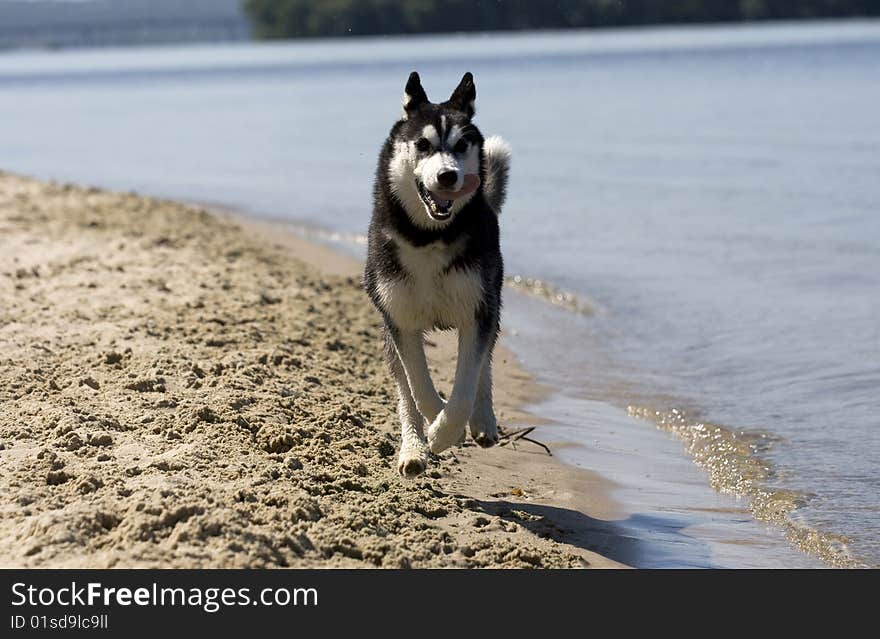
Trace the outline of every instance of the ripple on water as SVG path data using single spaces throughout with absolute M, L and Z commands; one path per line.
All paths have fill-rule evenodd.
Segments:
M 661 429 L 669 432 L 682 441 L 695 462 L 707 472 L 711 484 L 715 490 L 748 498 L 752 514 L 756 519 L 773 523 L 782 527 L 788 539 L 805 551 L 816 555 L 835 567 L 856 568 L 866 566 L 850 555 L 848 541 L 845 537 L 816 530 L 796 518 L 796 511 L 810 500 L 810 494 L 773 487 L 772 482 L 775 472 L 765 455 L 780 438 L 770 434 L 733 430 L 689 416 L 682 410 L 675 408 L 663 410 L 631 405 L 626 410 L 632 416 L 654 422 Z
M 505 285 L 527 295 L 541 299 L 571 312 L 587 316 L 595 315 L 596 310 L 595 305 L 583 299 L 583 297 L 556 287 L 541 279 L 516 275 L 505 277 Z

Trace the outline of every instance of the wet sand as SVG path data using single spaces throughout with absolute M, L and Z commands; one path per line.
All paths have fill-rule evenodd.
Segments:
M 618 510 L 608 497 L 609 485 L 595 474 L 562 465 L 531 443 L 485 450 L 470 445 L 442 454 L 417 481 L 401 480 L 396 471 L 397 432 L 394 390 L 382 361 L 379 319 L 359 287 L 359 264 L 269 225 L 239 221 L 195 207 L 151 198 L 45 183 L 0 173 L 0 480 L 0 567 L 615 567 L 626 561 L 625 542 L 610 532 Z M 500 422 L 508 428 L 535 421 L 520 407 L 540 392 L 502 346 L 497 354 L 496 393 Z M 430 356 L 440 387 L 448 391 L 454 359 L 449 338 L 431 336 Z

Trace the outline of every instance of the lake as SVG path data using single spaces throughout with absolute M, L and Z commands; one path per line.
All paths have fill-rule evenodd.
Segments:
M 430 99 L 445 99 L 466 69 L 476 74 L 478 124 L 486 134 L 502 134 L 515 149 L 510 198 L 501 218 L 503 251 L 510 275 L 538 279 L 568 293 L 573 304 L 555 306 L 508 294 L 507 328 L 517 354 L 558 392 L 540 408 L 581 450 L 566 454 L 569 462 L 594 468 L 643 495 L 645 511 L 713 511 L 694 527 L 717 525 L 757 542 L 768 521 L 790 542 L 833 565 L 880 565 L 880 115 L 880 21 L 563 32 L 9 53 L 0 54 L 0 168 L 18 173 L 210 203 L 293 222 L 312 232 L 333 231 L 356 242 L 368 226 L 372 177 L 381 141 L 398 113 L 408 71 L 419 69 Z M 707 565 L 770 565 L 770 554 L 797 565 L 774 541 L 771 552 L 717 550 Z M 660 464 L 650 479 L 659 496 L 645 499 L 646 472 L 633 458 Z M 603 451 L 640 450 L 630 461 Z

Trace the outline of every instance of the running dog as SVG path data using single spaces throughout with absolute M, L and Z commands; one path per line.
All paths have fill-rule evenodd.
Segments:
M 511 148 L 499 136 L 485 139 L 474 123 L 476 91 L 472 73 L 466 73 L 449 99 L 441 103 L 430 103 L 417 73 L 412 72 L 405 87 L 402 118 L 394 124 L 380 152 L 374 187 L 374 207 L 369 230 L 364 282 L 367 294 L 383 317 L 387 360 L 397 386 L 402 437 L 397 467 L 401 475 L 411 479 L 426 470 L 429 451 L 436 454 L 464 440 L 467 424 L 473 439 L 484 448 L 498 443 L 498 432 L 492 397 L 492 353 L 499 333 L 503 264 L 500 250 L 498 216 L 505 198 Z M 440 397 L 431 379 L 424 351 L 424 333 L 433 329 L 458 330 L 458 356 L 454 384 L 447 402 Z

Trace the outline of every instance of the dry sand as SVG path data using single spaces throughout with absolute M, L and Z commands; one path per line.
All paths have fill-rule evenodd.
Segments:
M 563 466 L 532 445 L 483 450 L 471 445 L 441 455 L 422 478 L 407 482 L 396 475 L 396 399 L 382 360 L 378 318 L 360 288 L 355 264 L 265 225 L 243 225 L 195 207 L 132 195 L 48 184 L 0 172 L 0 567 L 604 567 L 620 565 L 596 552 L 615 546 L 600 524 L 617 515 L 599 476 Z M 496 387 L 500 420 L 506 426 L 529 418 L 517 407 L 535 389 L 507 352 L 499 351 Z M 441 387 L 449 388 L 451 355 L 447 339 L 431 349 Z

